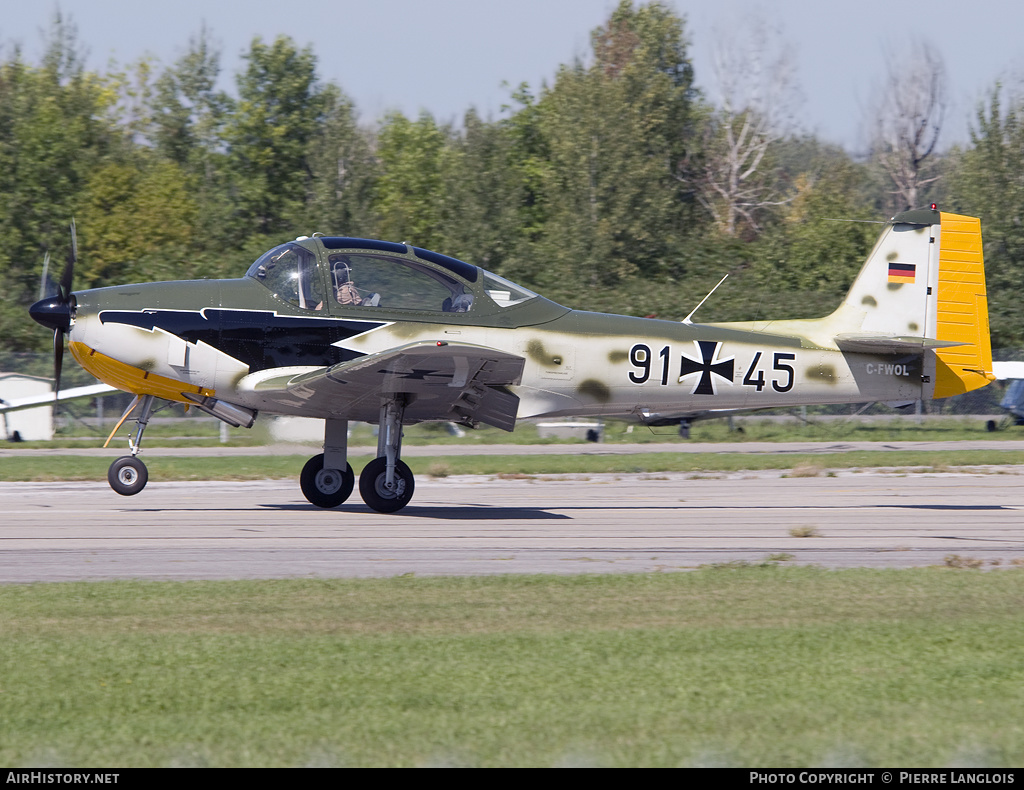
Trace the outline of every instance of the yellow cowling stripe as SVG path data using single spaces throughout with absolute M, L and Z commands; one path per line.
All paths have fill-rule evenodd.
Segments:
M 934 398 L 943 398 L 977 389 L 993 381 L 991 352 L 980 219 L 942 212 L 940 216 L 941 228 L 937 301 L 937 339 L 968 344 L 936 351 L 937 359 Z
M 138 395 L 153 395 L 160 398 L 187 404 L 192 404 L 182 393 L 189 393 L 214 397 L 214 390 L 192 385 L 188 385 L 180 381 L 148 372 L 124 363 L 98 352 L 81 342 L 70 342 L 69 349 L 78 363 L 99 380 L 118 389 Z

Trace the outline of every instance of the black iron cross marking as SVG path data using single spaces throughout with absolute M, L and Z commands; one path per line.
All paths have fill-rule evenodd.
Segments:
M 700 372 L 700 378 L 692 393 L 696 395 L 715 395 L 715 391 L 712 373 L 725 379 L 731 384 L 734 377 L 734 356 L 724 360 L 716 360 L 721 343 L 709 341 L 694 341 L 698 348 L 701 357 L 699 361 L 682 354 L 679 381 L 682 382 L 685 377 Z

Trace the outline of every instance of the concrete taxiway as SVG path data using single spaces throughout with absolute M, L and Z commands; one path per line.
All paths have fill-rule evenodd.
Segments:
M 183 483 L 152 482 L 138 497 L 121 498 L 102 483 L 0 483 L 0 583 L 120 578 L 195 579 L 392 576 L 397 575 L 680 571 L 711 563 L 780 561 L 829 567 L 905 567 L 943 564 L 951 555 L 992 568 L 1024 563 L 1024 467 L 998 467 L 980 473 L 896 474 L 841 472 L 835 477 L 787 478 L 778 473 L 540 476 L 528 479 L 501 479 L 491 476 L 419 477 L 414 501 L 398 515 L 372 513 L 357 498 L 328 512 L 307 504 L 294 481 Z

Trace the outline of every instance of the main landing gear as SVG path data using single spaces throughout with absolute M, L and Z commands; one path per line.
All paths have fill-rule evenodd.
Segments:
M 407 465 L 400 460 L 401 442 L 405 400 L 402 396 L 383 402 L 380 413 L 377 458 L 366 465 L 361 473 L 359 483 L 360 494 L 367 505 L 378 512 L 391 513 L 402 509 L 411 500 L 414 490 L 414 478 Z
M 136 457 L 141 448 L 141 442 L 144 431 L 149 421 L 155 399 L 153 395 L 145 395 L 135 399 L 126 411 L 113 431 L 116 432 L 127 416 L 141 402 L 140 412 L 136 420 L 137 429 L 134 441 L 129 436 L 129 447 L 132 455 L 120 457 L 112 463 L 108 470 L 108 483 L 115 492 L 124 496 L 131 496 L 143 491 L 148 481 L 148 470 L 144 463 Z
M 354 474 L 346 459 L 347 453 L 347 421 L 327 419 L 325 423 L 324 453 L 313 457 L 306 463 L 300 475 L 300 487 L 307 500 L 318 507 L 333 508 L 346 501 L 354 488 Z
M 412 472 L 400 457 L 405 398 L 400 395 L 383 402 L 380 413 L 377 457 L 365 466 L 359 478 L 359 491 L 366 505 L 379 512 L 392 513 L 404 508 L 412 498 L 415 486 Z M 300 487 L 306 499 L 316 506 L 328 508 L 339 505 L 348 499 L 354 487 L 354 474 L 347 460 L 347 421 L 327 419 L 325 426 L 324 453 L 309 459 L 300 476 Z

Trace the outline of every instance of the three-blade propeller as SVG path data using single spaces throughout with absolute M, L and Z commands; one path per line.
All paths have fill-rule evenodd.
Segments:
M 77 240 L 75 223 L 72 219 L 71 228 L 71 248 L 55 295 L 43 298 L 32 306 L 29 310 L 31 317 L 42 325 L 53 329 L 54 369 L 54 397 L 59 396 L 64 347 L 64 336 L 70 329 L 76 305 L 72 290 L 74 268 L 77 257 Z M 44 263 L 44 281 L 45 279 L 48 256 Z

